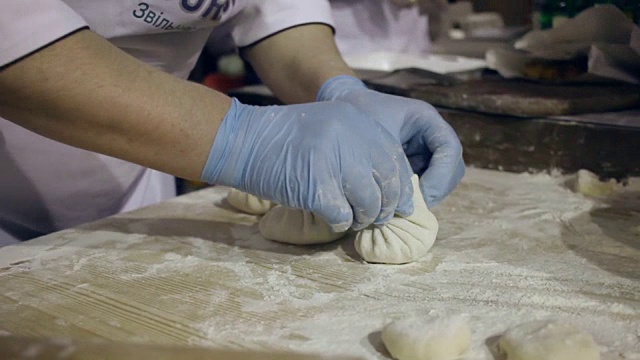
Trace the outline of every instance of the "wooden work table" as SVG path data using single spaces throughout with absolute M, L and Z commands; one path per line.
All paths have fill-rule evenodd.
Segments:
M 473 349 L 468 359 L 491 359 L 495 339 L 508 327 L 527 320 L 553 318 L 566 320 L 589 332 L 600 345 L 604 359 L 631 359 L 640 352 L 640 187 L 618 189 L 602 200 L 593 200 L 566 188 L 573 179 L 541 175 L 513 174 L 471 168 L 456 192 L 433 211 L 440 221 L 440 234 L 429 255 L 417 263 L 398 266 L 363 264 L 352 248 L 352 235 L 329 245 L 310 247 L 284 245 L 264 240 L 257 231 L 257 217 L 236 212 L 225 203 L 226 188 L 209 188 L 149 207 L 45 236 L 22 244 L 0 249 L 0 329 L 4 335 L 26 337 L 32 340 L 0 338 L 0 353 L 35 354 L 56 345 L 59 352 L 87 351 L 87 343 L 96 340 L 119 344 L 114 358 L 137 343 L 147 346 L 194 346 L 287 353 L 323 354 L 331 357 L 386 358 L 378 333 L 383 325 L 394 319 L 415 315 L 470 314 L 473 331 Z M 33 338 L 67 338 L 48 342 L 34 347 Z M 103 342 L 98 353 L 109 353 Z

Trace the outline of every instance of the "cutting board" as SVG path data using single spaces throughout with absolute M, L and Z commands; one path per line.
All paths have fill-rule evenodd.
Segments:
M 474 80 L 447 85 L 434 84 L 434 79 L 420 77 L 414 74 L 410 76 L 401 72 L 394 73 L 366 81 L 371 88 L 381 91 L 424 100 L 435 106 L 474 111 L 485 113 L 523 117 L 542 117 L 614 111 L 632 108 L 640 106 L 640 86 L 626 85 L 545 84 L 521 80 L 511 80 L 499 78 Z

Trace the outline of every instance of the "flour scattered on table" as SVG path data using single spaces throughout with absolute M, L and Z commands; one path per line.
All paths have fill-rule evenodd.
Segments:
M 386 360 L 379 330 L 392 321 L 408 317 L 468 314 L 473 332 L 468 360 L 494 360 L 486 341 L 500 337 L 507 329 L 531 320 L 560 319 L 591 335 L 604 360 L 636 360 L 640 343 L 640 250 L 637 246 L 640 217 L 640 191 L 631 187 L 609 199 L 592 199 L 567 189 L 563 176 L 513 174 L 471 169 L 451 197 L 432 210 L 441 223 L 437 240 L 425 258 L 410 264 L 393 266 L 364 264 L 353 248 L 353 236 L 323 246 L 305 247 L 279 244 L 260 237 L 256 217 L 213 206 L 225 198 L 227 190 L 213 188 L 172 200 L 158 207 L 147 208 L 61 233 L 55 241 L 37 240 L 0 253 L 0 287 L 4 291 L 0 307 L 3 330 L 15 334 L 43 335 L 68 330 L 110 339 L 308 352 Z M 68 326 L 55 325 L 53 318 L 64 318 Z M 25 321 L 25 315 L 34 316 L 32 321 Z

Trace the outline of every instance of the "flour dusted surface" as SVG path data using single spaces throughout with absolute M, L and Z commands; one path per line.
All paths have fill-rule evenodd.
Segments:
M 359 263 L 351 235 L 335 243 L 314 247 L 283 245 L 262 239 L 257 228 L 258 217 L 238 213 L 223 204 L 226 189 L 208 189 L 159 205 L 0 250 L 0 330 L 19 335 L 94 337 L 128 341 L 278 349 L 353 355 L 376 359 L 385 359 L 379 331 L 389 322 L 410 316 L 468 314 L 473 333 L 470 359 L 492 360 L 492 345 L 507 328 L 531 320 L 553 318 L 568 321 L 591 335 L 600 347 L 603 359 L 638 359 L 640 351 L 640 188 L 632 187 L 608 199 L 596 202 L 566 189 L 563 178 L 544 175 L 510 174 L 472 169 L 449 200 L 432 210 L 440 221 L 440 234 L 426 258 L 416 263 L 398 266 Z

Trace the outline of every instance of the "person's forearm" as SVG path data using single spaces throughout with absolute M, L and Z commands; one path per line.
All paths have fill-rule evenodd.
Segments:
M 230 106 L 230 98 L 200 85 L 179 79 L 138 61 L 115 47 L 91 31 L 86 30 L 70 36 L 0 71 L 0 116 L 42 135 L 69 145 L 105 154 L 189 179 L 199 178 L 219 126 Z
M 338 75 L 355 75 L 342 58 L 335 44 L 331 28 L 321 24 L 310 24 L 296 27 L 285 31 L 262 41 L 254 46 L 245 50 L 244 54 L 263 81 L 274 93 L 281 100 L 286 103 L 298 103 L 315 101 L 318 90 L 329 79 Z

